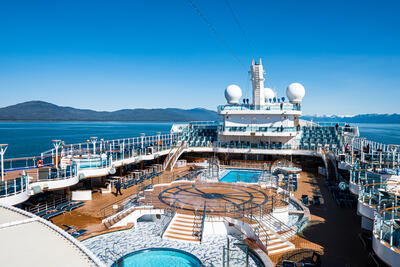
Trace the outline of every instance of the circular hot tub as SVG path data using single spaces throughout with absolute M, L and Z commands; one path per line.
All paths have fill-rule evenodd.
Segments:
M 155 267 L 165 267 L 169 266 L 184 267 L 201 267 L 201 261 L 195 256 L 185 251 L 171 248 L 150 248 L 148 249 L 138 250 L 125 255 L 116 261 L 111 267 L 134 267 L 138 266 Z

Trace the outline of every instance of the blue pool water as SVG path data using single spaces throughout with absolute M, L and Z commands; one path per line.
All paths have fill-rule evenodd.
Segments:
M 245 170 L 229 170 L 229 172 L 223 176 L 220 180 L 220 182 L 230 182 L 228 183 L 237 182 L 256 183 L 258 182 L 259 177 L 262 173 L 261 171 Z
M 172 266 L 179 267 L 201 267 L 201 261 L 195 256 L 187 252 L 180 250 L 169 248 L 151 248 L 133 252 L 126 255 L 121 258 L 112 265 L 112 267 L 168 267 Z

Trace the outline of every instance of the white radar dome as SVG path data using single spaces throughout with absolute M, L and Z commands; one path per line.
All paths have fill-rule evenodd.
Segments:
M 287 87 L 286 94 L 288 98 L 291 103 L 301 103 L 303 98 L 305 95 L 305 89 L 303 85 L 299 83 L 292 83 Z
M 225 90 L 225 97 L 228 103 L 231 104 L 238 104 L 240 99 L 242 95 L 242 91 L 240 87 L 236 85 L 232 84 L 233 85 L 229 85 Z
M 270 88 L 264 88 L 264 96 L 267 102 L 269 102 L 269 99 L 274 99 L 272 98 L 276 97 L 276 95 L 274 91 Z

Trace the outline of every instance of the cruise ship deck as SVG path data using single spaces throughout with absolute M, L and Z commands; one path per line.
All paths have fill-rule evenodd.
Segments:
M 327 124 L 300 120 L 305 87 L 298 83 L 289 84 L 285 99 L 269 88 L 264 88 L 264 70 L 261 61 L 252 63 L 250 70 L 253 92 L 253 104 L 246 98 L 241 104 L 242 91 L 237 85 L 229 85 L 224 92 L 228 104 L 218 107 L 220 121 L 192 122 L 174 124 L 169 132 L 150 136 L 142 135 L 124 139 L 106 140 L 94 136 L 82 143 L 67 144 L 61 140 L 53 140 L 53 148 L 33 157 L 12 159 L 3 159 L 7 145 L 1 145 L 1 164 L 0 205 L 30 218 L 14 222 L 26 230 L 32 221 L 43 223 L 52 229 L 48 236 L 67 236 L 68 242 L 58 243 L 62 248 L 71 242 L 78 248 L 80 257 L 88 260 L 94 266 L 123 266 L 124 262 L 163 255 L 174 261 L 175 256 L 196 266 L 295 266 L 300 263 L 309 266 L 373 266 L 396 265 L 400 257 L 400 232 L 398 210 L 398 196 L 400 180 L 400 150 L 398 145 L 389 145 L 373 142 L 359 136 L 358 128 L 343 124 Z M 7 236 L 12 236 L 14 223 L 5 222 L 0 228 Z M 19 259 L 7 258 L 7 265 L 15 265 Z

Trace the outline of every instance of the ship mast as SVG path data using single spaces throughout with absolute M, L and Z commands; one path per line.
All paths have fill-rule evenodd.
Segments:
M 255 62 L 253 58 L 250 71 L 251 75 L 252 84 L 253 90 L 253 105 L 256 106 L 260 106 L 265 105 L 264 86 L 264 74 L 265 72 L 263 68 L 262 61 L 263 60 L 259 59 L 259 63 Z

